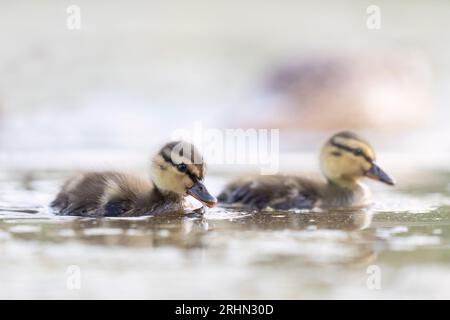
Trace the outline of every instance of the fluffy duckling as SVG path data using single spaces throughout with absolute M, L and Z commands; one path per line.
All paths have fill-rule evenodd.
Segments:
M 321 169 L 327 181 L 317 181 L 302 177 L 277 175 L 269 176 L 244 177 L 229 184 L 219 196 L 219 201 L 223 203 L 242 206 L 253 209 L 271 208 L 280 210 L 297 209 L 311 209 L 316 207 L 325 208 L 334 208 L 363 207 L 370 204 L 371 197 L 370 190 L 361 182 L 362 178 L 367 177 L 380 181 L 389 185 L 394 185 L 394 180 L 385 173 L 375 162 L 375 154 L 372 148 L 367 142 L 351 132 L 340 132 L 329 139 L 322 149 L 320 157 Z
M 116 172 L 95 172 L 83 173 L 68 180 L 64 186 L 50 206 L 62 215 L 89 216 L 136 216 L 184 210 L 183 200 L 185 196 L 190 195 L 209 207 L 213 207 L 217 202 L 216 198 L 210 194 L 203 183 L 205 172 L 205 165 L 202 157 L 196 148 L 190 143 L 179 141 L 166 144 L 152 159 L 151 168 L 152 181 L 149 181 L 132 175 Z

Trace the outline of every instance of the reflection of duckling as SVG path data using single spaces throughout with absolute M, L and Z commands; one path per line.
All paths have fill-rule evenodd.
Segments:
M 81 174 L 67 181 L 60 192 L 50 206 L 63 215 L 101 216 L 134 216 L 183 210 L 183 200 L 185 196 L 191 195 L 206 205 L 211 207 L 216 204 L 216 199 L 207 190 L 202 181 L 205 174 L 205 167 L 202 157 L 193 145 L 185 142 L 173 142 L 165 145 L 153 159 L 151 167 L 152 181 L 148 181 L 131 175 L 115 172 L 94 172 Z
M 341 132 L 330 138 L 323 148 L 321 154 L 321 169 L 327 180 L 327 183 L 294 176 L 284 176 L 280 175 L 243 178 L 229 184 L 219 196 L 219 201 L 228 204 L 240 204 L 246 207 L 261 209 L 268 207 L 284 210 L 298 208 L 310 209 L 315 207 L 330 208 L 353 207 L 361 207 L 370 203 L 370 191 L 360 180 L 364 177 L 372 178 L 390 185 L 395 183 L 375 162 L 375 153 L 368 143 L 351 132 Z

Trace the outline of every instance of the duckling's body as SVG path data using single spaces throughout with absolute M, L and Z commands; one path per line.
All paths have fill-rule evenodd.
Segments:
M 156 214 L 166 211 L 178 211 L 183 209 L 183 197 L 174 193 L 163 193 L 158 190 L 151 181 L 145 180 L 139 177 L 118 172 L 90 172 L 77 175 L 69 179 L 64 185 L 61 191 L 51 205 L 54 208 L 58 209 L 59 213 L 63 215 L 90 216 L 134 216 L 144 214 L 149 212 Z
M 351 188 L 341 187 L 337 185 L 323 181 L 306 178 L 298 176 L 278 175 L 271 176 L 253 176 L 242 178 L 228 185 L 223 192 L 219 195 L 218 200 L 225 204 L 237 204 L 245 207 L 257 209 L 272 208 L 276 210 L 303 209 L 312 209 L 316 207 L 328 208 L 353 207 L 362 207 L 367 205 L 370 201 L 370 191 L 363 184 L 359 184 Z
M 64 185 L 51 205 L 59 214 L 81 216 L 139 216 L 147 214 L 157 214 L 184 210 L 184 198 L 188 193 L 209 206 L 214 206 L 216 199 L 207 192 L 202 182 L 204 174 L 204 162 L 196 163 L 190 161 L 194 156 L 188 158 L 181 155 L 176 161 L 172 159 L 171 154 L 177 143 L 172 143 L 166 145 L 154 158 L 152 162 L 152 180 L 149 181 L 133 175 L 117 172 L 91 172 L 80 174 L 69 179 Z M 193 148 L 192 144 L 187 147 Z
M 229 184 L 219 196 L 218 200 L 226 204 L 241 204 L 247 207 L 261 209 L 268 207 L 276 209 L 289 209 L 293 207 L 298 208 L 311 208 L 317 201 L 319 196 L 314 182 L 297 177 L 291 176 L 273 175 L 271 176 L 250 176 L 239 179 Z
M 227 185 L 222 193 L 218 196 L 219 201 L 227 205 L 242 206 L 252 209 L 274 208 L 278 210 L 324 208 L 358 208 L 366 206 L 371 203 L 371 192 L 360 179 L 364 177 L 370 177 L 391 185 L 394 181 L 386 175 L 375 163 L 375 155 L 369 144 L 351 132 L 342 132 L 333 136 L 323 147 L 321 155 L 321 166 L 326 179 L 325 181 L 296 176 L 277 175 L 271 176 L 257 176 L 241 178 Z

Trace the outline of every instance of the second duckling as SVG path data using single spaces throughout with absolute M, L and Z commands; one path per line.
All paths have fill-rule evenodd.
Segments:
M 394 180 L 385 173 L 375 162 L 375 152 L 368 142 L 351 132 L 345 131 L 336 134 L 329 139 L 322 149 L 320 157 L 321 169 L 327 181 L 318 181 L 302 177 L 278 175 L 268 176 L 244 177 L 228 184 L 218 198 L 223 204 L 243 206 L 252 209 L 262 209 L 269 208 L 281 210 L 296 209 L 311 209 L 316 207 L 327 208 L 346 208 L 350 207 L 359 208 L 366 206 L 371 203 L 371 194 L 369 189 L 361 180 L 365 177 L 377 180 L 389 185 L 394 185 Z
M 90 172 L 78 175 L 68 180 L 51 205 L 60 215 L 89 216 L 139 216 L 149 214 L 157 214 L 167 212 L 181 211 L 185 209 L 183 200 L 187 195 L 191 195 L 208 207 L 213 207 L 217 202 L 216 198 L 210 194 L 203 183 L 205 172 L 205 165 L 201 155 L 194 145 L 181 141 L 167 143 L 152 159 L 151 170 L 152 180 L 150 181 L 131 175 L 118 172 Z

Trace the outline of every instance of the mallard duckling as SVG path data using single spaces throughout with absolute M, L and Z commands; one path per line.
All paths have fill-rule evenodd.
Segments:
M 245 177 L 230 183 L 218 197 L 219 201 L 225 204 L 230 204 L 242 206 L 253 209 L 271 208 L 280 210 L 297 209 L 311 209 L 316 207 L 325 208 L 335 208 L 364 207 L 370 203 L 370 191 L 361 181 L 363 177 L 368 177 L 393 186 L 395 181 L 385 173 L 375 162 L 375 154 L 372 148 L 367 142 L 351 132 L 340 132 L 329 139 L 322 149 L 320 157 L 321 169 L 327 181 L 318 181 L 302 177 L 278 175 L 270 176 Z
M 166 144 L 153 158 L 151 164 L 151 172 L 152 180 L 148 181 L 139 177 L 118 172 L 92 172 L 81 174 L 70 179 L 65 183 L 55 200 L 51 203 L 51 207 L 56 210 L 62 215 L 91 216 L 134 216 L 179 211 L 184 209 L 183 201 L 185 196 L 190 195 L 209 207 L 213 207 L 217 202 L 216 198 L 210 194 L 203 183 L 205 172 L 205 165 L 199 152 L 192 144 L 177 141 Z

